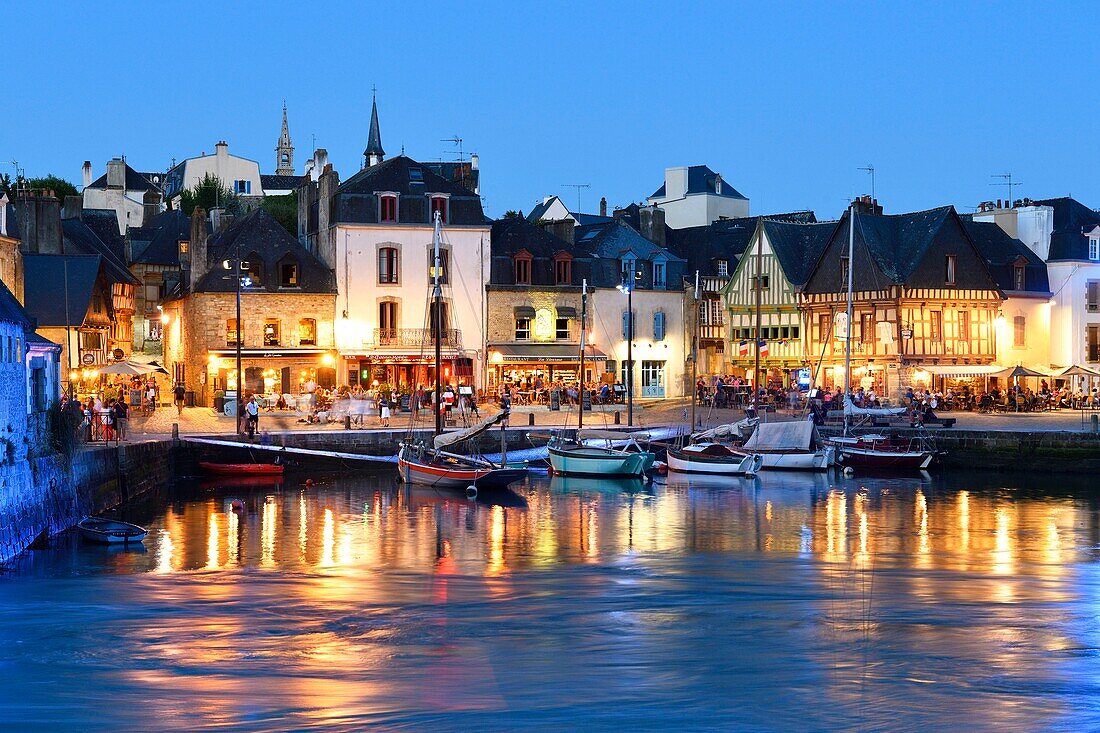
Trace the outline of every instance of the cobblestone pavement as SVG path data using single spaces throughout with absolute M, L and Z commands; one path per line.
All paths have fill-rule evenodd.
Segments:
M 940 415 L 957 418 L 956 429 L 1010 431 L 1082 431 L 1091 429 L 1090 414 L 1074 410 L 1059 410 L 1054 412 L 981 414 L 970 412 L 947 412 Z M 164 437 L 171 434 L 173 424 L 178 423 L 182 434 L 233 434 L 235 420 L 214 413 L 210 408 L 185 408 L 181 416 L 174 407 L 161 407 L 152 416 L 137 416 L 130 419 L 130 440 L 139 440 Z M 639 400 L 634 407 L 634 424 L 641 427 L 687 424 L 690 409 L 687 399 Z M 344 430 L 343 421 L 325 424 L 307 424 L 299 414 L 263 412 L 260 417 L 260 429 L 267 432 Z M 575 407 L 554 412 L 540 406 L 514 408 L 511 426 L 528 425 L 529 415 L 534 415 L 534 425 L 544 427 L 562 427 L 575 424 L 577 417 Z M 625 404 L 597 408 L 585 421 L 590 427 L 614 427 L 616 411 L 623 426 L 627 421 Z M 741 410 L 698 407 L 697 418 L 702 425 L 714 425 L 739 420 L 744 416 Z M 409 414 L 397 412 L 391 420 L 391 429 L 403 429 L 409 425 Z M 431 427 L 431 412 L 422 411 L 415 421 L 416 427 Z M 777 413 L 769 413 L 769 419 L 792 419 L 801 416 L 782 410 Z M 371 415 L 362 429 L 381 429 L 378 417 Z M 492 414 L 482 407 L 482 415 Z

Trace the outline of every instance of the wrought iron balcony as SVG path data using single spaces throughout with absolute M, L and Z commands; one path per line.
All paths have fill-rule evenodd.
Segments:
M 412 347 L 429 346 L 433 344 L 434 334 L 433 329 L 375 329 L 374 330 L 374 342 L 377 347 Z M 442 346 L 452 348 L 461 348 L 461 342 L 460 329 L 445 329 L 442 333 Z

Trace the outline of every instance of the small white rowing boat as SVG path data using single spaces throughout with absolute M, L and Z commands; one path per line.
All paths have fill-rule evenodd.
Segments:
M 86 517 L 78 523 L 77 527 L 85 539 L 89 541 L 103 544 L 126 543 L 139 543 L 143 541 L 147 533 L 145 528 L 125 522 L 94 517 Z

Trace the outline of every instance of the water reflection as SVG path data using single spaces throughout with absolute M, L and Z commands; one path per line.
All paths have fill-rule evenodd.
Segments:
M 471 501 L 461 495 L 399 486 L 389 473 L 332 479 L 307 489 L 294 485 L 184 487 L 177 501 L 142 520 L 149 528 L 148 553 L 111 553 L 73 541 L 26 557 L 0 596 L 0 644 L 13 652 L 0 704 L 20 719 L 43 720 L 34 675 L 15 674 L 28 666 L 73 684 L 57 716 L 95 708 L 75 693 L 88 670 L 76 661 L 112 647 L 96 669 L 121 703 L 147 701 L 166 728 L 305 729 L 327 725 L 504 729 L 516 710 L 536 714 L 546 727 L 674 725 L 687 719 L 702 728 L 891 728 L 903 709 L 912 725 L 941 729 L 963 719 L 1026 729 L 1100 723 L 1092 698 L 1096 659 L 1095 604 L 1100 592 L 1091 548 L 1100 545 L 1100 504 L 1089 489 L 1069 485 L 1056 492 L 1025 485 L 1008 490 L 994 478 L 847 479 L 829 475 L 765 475 L 755 479 L 669 480 L 654 484 L 534 479 L 511 494 Z M 133 728 L 124 703 L 96 713 Z

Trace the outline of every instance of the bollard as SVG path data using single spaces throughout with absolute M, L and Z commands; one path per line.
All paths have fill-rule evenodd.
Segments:
M 172 440 L 177 443 L 179 439 L 179 427 L 178 423 L 172 423 Z M 1094 424 L 1095 422 L 1095 415 L 1094 417 Z
M 621 420 L 620 413 L 619 411 L 615 411 L 614 414 L 614 423 L 615 425 L 619 425 L 621 424 Z
M 1091 422 L 1091 429 L 1093 433 L 1100 431 L 1100 418 L 1097 414 L 1093 414 L 1090 416 Z
M 350 415 L 344 415 L 344 430 L 351 430 L 351 419 Z
M 528 413 L 529 415 L 529 426 L 534 426 L 535 424 L 535 415 L 532 411 L 532 413 Z

